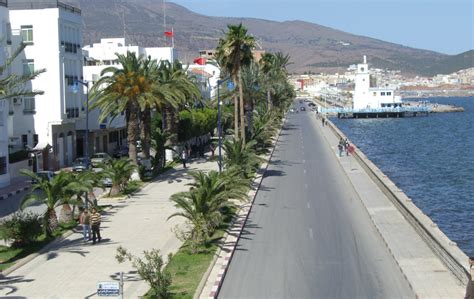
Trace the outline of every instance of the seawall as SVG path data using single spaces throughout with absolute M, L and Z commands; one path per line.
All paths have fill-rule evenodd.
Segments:
M 432 220 L 419 209 L 405 193 L 401 190 L 373 163 L 358 149 L 355 150 L 354 157 L 358 163 L 370 177 L 383 193 L 392 203 L 408 222 L 427 245 L 458 281 L 460 285 L 466 286 L 466 298 L 474 298 L 472 283 L 469 264 L 469 258 L 458 248 L 457 244 L 450 240 L 438 227 Z M 346 137 L 332 122 L 328 122 L 329 127 L 337 139 Z

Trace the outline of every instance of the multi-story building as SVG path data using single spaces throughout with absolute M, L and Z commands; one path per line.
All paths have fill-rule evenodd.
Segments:
M 84 73 L 84 80 L 88 82 L 90 87 L 94 83 L 99 80 L 102 70 L 108 67 L 113 66 L 120 67 L 116 53 L 126 55 L 127 52 L 131 52 L 160 61 L 165 60 L 171 61 L 177 58 L 176 49 L 169 47 L 162 47 L 148 48 L 137 46 L 127 45 L 125 38 L 106 38 L 101 40 L 100 43 L 96 43 L 83 47 L 84 63 L 83 71 Z M 125 122 L 123 114 L 112 121 L 106 119 L 101 123 L 98 122 L 100 112 L 99 109 L 89 111 L 89 143 L 91 147 L 90 151 L 101 152 L 111 152 L 118 146 L 126 143 L 126 137 Z M 77 122 L 77 128 L 81 130 L 85 130 L 86 124 L 84 120 Z
M 36 1 L 16 0 L 9 3 L 13 45 L 23 43 L 28 45 L 16 61 L 14 72 L 18 74 L 28 74 L 41 69 L 46 69 L 45 73 L 32 80 L 29 87 L 33 90 L 42 90 L 45 94 L 32 97 L 21 97 L 13 99 L 14 103 L 9 119 L 9 128 L 10 146 L 19 148 L 28 147 L 36 152 L 36 161 L 39 170 L 44 169 L 57 169 L 72 163 L 77 151 L 81 151 L 84 147 L 83 139 L 76 131 L 76 120 L 85 117 L 85 97 L 82 91 L 74 92 L 71 88 L 76 80 L 82 80 L 82 22 L 81 11 L 77 8 L 58 1 L 48 0 Z
M 0 98 L 0 187 L 4 187 L 10 183 L 8 153 L 8 121 L 9 101 Z M 6 0 L 0 0 L 0 65 L 4 66 L 8 44 L 10 40 L 9 28 L 10 24 L 9 19 L 9 13 Z M 7 74 L 0 74 L 4 76 Z

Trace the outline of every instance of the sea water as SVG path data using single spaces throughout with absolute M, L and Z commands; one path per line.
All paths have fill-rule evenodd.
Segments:
M 448 98 L 424 98 L 432 103 L 457 105 L 464 107 L 465 112 L 431 114 L 426 117 L 370 119 L 331 119 L 357 147 L 361 149 L 371 161 L 377 165 L 390 179 L 412 199 L 415 204 L 437 224 L 441 230 L 469 256 L 474 256 L 474 116 L 474 97 L 467 97 L 461 98 L 452 97 Z

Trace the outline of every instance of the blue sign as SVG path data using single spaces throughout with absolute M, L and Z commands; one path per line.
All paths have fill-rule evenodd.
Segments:
M 233 90 L 234 88 L 234 84 L 230 79 L 227 83 L 227 89 L 229 90 Z

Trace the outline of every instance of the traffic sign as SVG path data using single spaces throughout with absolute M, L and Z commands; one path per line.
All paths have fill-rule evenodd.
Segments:
M 97 295 L 100 296 L 112 297 L 116 296 L 116 297 L 120 296 L 120 286 L 119 282 L 99 282 L 97 285 Z

